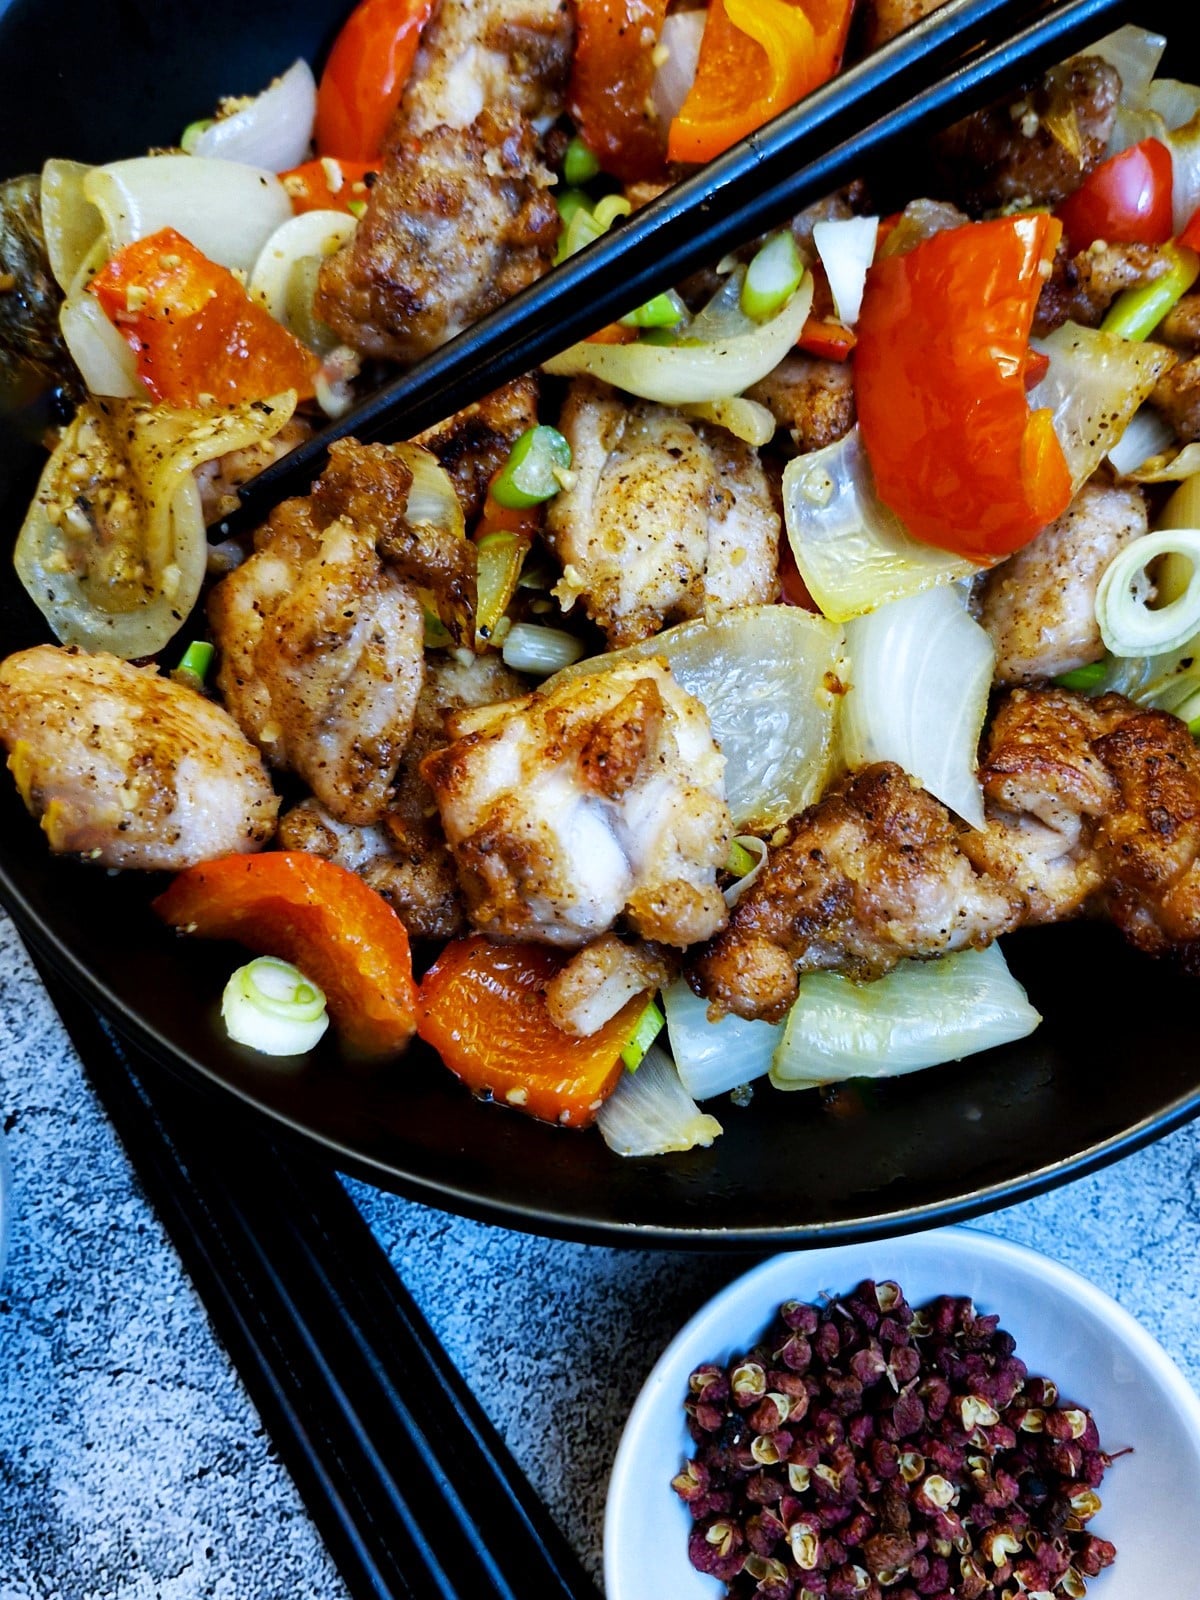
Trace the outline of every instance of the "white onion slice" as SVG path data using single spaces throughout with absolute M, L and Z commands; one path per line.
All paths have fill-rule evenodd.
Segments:
M 859 316 L 867 272 L 874 258 L 879 222 L 877 217 L 852 217 L 815 223 L 813 230 L 813 241 L 825 268 L 838 317 L 845 325 L 852 326 Z
M 857 427 L 834 444 L 795 458 L 784 471 L 783 488 L 786 529 L 799 571 L 818 606 L 827 617 L 841 622 L 912 593 L 975 574 L 979 569 L 973 562 L 913 539 L 897 516 L 878 499 Z
M 696 620 L 665 630 L 654 638 L 567 669 L 572 676 L 599 671 L 618 662 L 663 657 L 679 684 L 706 708 L 713 734 L 726 760 L 726 796 L 735 827 L 748 829 L 774 827 L 813 802 L 826 786 L 833 766 L 837 675 L 843 644 L 842 629 L 808 612 L 785 606 L 738 607 L 709 621 Z
M 60 310 L 59 321 L 65 343 L 91 395 L 132 399 L 146 393 L 137 376 L 135 355 L 129 345 L 109 319 L 93 296 L 84 292 L 67 298 Z
M 1050 358 L 1047 373 L 1029 395 L 1030 409 L 1049 408 L 1072 478 L 1072 494 L 1076 493 L 1122 436 L 1128 424 L 1175 357 L 1164 346 L 1128 339 L 1068 322 L 1044 339 L 1031 341 L 1032 345 Z
M 84 194 L 85 179 L 93 169 L 87 165 L 72 161 L 52 159 L 43 166 L 40 183 L 40 203 L 47 255 L 54 276 L 64 291 L 69 291 L 80 270 L 104 233 L 104 218 Z
M 929 962 L 905 961 L 874 983 L 857 984 L 835 973 L 808 973 L 801 978 L 799 996 L 788 1016 L 784 1037 L 774 1059 L 770 1078 L 776 1087 L 795 1089 L 857 1077 L 884 1078 L 955 1060 L 1028 1036 L 1042 1019 L 1012 976 L 998 944 L 983 950 L 962 950 Z
M 738 395 L 772 371 L 794 345 L 811 309 L 813 289 L 811 275 L 807 274 L 788 304 L 768 321 L 744 331 L 707 336 L 710 325 L 703 312 L 689 325 L 686 342 L 664 346 L 642 340 L 624 346 L 582 342 L 544 363 L 544 370 L 559 377 L 587 373 L 634 395 L 669 405 L 716 401 Z M 734 295 L 739 295 L 744 269 L 740 268 L 730 277 Z
M 502 644 L 503 660 L 512 670 L 539 677 L 548 677 L 580 660 L 586 650 L 583 641 L 566 631 L 536 624 L 516 623 L 505 634 Z
M 1121 437 L 1108 451 L 1108 459 L 1114 470 L 1121 476 L 1130 476 L 1147 462 L 1167 451 L 1175 439 L 1175 431 L 1162 415 L 1151 407 L 1144 406 L 1131 420 Z
M 1105 646 L 1116 657 L 1159 655 L 1179 649 L 1200 631 L 1200 529 L 1168 529 L 1140 537 L 1125 547 L 1110 563 L 1101 580 L 1095 599 L 1096 617 Z M 1150 563 L 1162 557 L 1172 557 L 1177 571 L 1188 571 L 1186 585 L 1164 604 L 1152 608 L 1146 601 L 1153 588 L 1145 572 Z
M 665 127 L 675 118 L 683 104 L 695 78 L 707 13 L 705 8 L 674 12 L 665 18 L 658 44 L 663 57 L 651 87 L 651 98 L 659 123 Z
M 845 626 L 851 686 L 843 701 L 841 727 L 844 757 L 851 768 L 885 760 L 894 762 L 976 829 L 984 826 L 983 797 L 976 774 L 976 756 L 994 670 L 995 649 L 986 631 L 969 615 L 961 587 L 939 587 L 894 602 Z
M 1160 466 L 1152 463 L 1153 458 L 1134 471 L 1132 475 L 1139 483 L 1177 482 L 1188 480 L 1200 472 L 1200 441 L 1187 445 L 1169 461 Z
M 771 1024 L 727 1015 L 714 1024 L 707 1019 L 708 1002 L 693 993 L 685 980 L 679 979 L 663 992 L 663 1003 L 672 1053 L 682 1085 L 695 1100 L 701 1101 L 759 1079 L 770 1070 L 772 1059 L 784 1033 L 785 1023 Z
M 1139 109 L 1145 106 L 1150 85 L 1167 45 L 1166 37 L 1127 23 L 1088 48 L 1087 54 L 1105 60 L 1118 71 L 1121 79 L 1121 104 L 1128 108 Z
M 239 163 L 181 155 L 138 157 L 91 170 L 83 181 L 84 196 L 101 211 L 111 252 L 171 226 L 217 264 L 249 273 L 268 239 L 293 214 L 291 202 L 275 174 Z
M 597 1125 L 608 1147 L 621 1156 L 648 1156 L 689 1150 L 699 1146 L 708 1147 L 723 1130 L 718 1120 L 702 1112 L 683 1087 L 672 1061 L 658 1046 L 651 1046 L 636 1071 L 624 1073 L 612 1095 L 605 1101 L 597 1116 Z
M 203 158 L 218 158 L 279 173 L 295 167 L 306 159 L 311 145 L 316 112 L 317 89 L 312 72 L 305 60 L 298 60 L 245 107 L 231 116 L 219 118 L 195 138 L 190 154 Z
M 248 292 L 274 319 L 302 336 L 314 320 L 309 306 L 308 316 L 295 317 L 294 298 L 297 288 L 297 274 L 304 276 L 304 262 L 329 256 L 353 235 L 356 225 L 355 219 L 346 213 L 330 210 L 313 210 L 290 218 L 274 231 L 261 250 L 250 275 Z M 330 340 L 336 344 L 336 337 L 330 334 Z

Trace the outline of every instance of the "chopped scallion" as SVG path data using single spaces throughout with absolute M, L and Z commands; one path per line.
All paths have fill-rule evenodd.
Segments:
M 1104 681 L 1107 673 L 1107 663 L 1101 661 L 1065 672 L 1054 679 L 1055 684 L 1061 688 L 1081 693 L 1090 693 L 1099 688 Z
M 758 858 L 737 841 L 735 838 L 730 844 L 729 853 L 726 865 L 726 870 L 739 878 L 744 876 L 751 871 L 758 863 Z
M 804 276 L 805 266 L 795 239 L 790 230 L 784 229 L 769 238 L 750 263 L 742 286 L 740 300 L 742 310 L 757 321 L 765 321 L 774 316 L 788 301 L 795 292 Z
M 515 443 L 504 466 L 491 483 L 491 494 L 497 504 L 507 509 L 522 510 L 531 508 L 553 497 L 561 488 L 554 469 L 570 469 L 572 458 L 570 444 L 559 431 L 547 425 L 538 425 L 525 431 Z
M 213 125 L 213 118 L 208 118 L 194 121 L 184 129 L 180 139 L 180 148 L 186 154 L 192 154 L 196 143 L 202 134 Z
M 222 999 L 222 1016 L 231 1039 L 269 1055 L 300 1055 L 312 1049 L 326 1031 L 329 1021 L 324 993 L 291 964 L 274 957 L 259 957 L 234 972 L 228 981 Z
M 591 211 L 591 204 L 587 195 L 578 188 L 569 187 L 555 192 L 555 202 L 561 219 L 564 225 L 569 224 L 573 217 L 581 210 Z
M 652 329 L 676 327 L 688 317 L 687 307 L 679 296 L 673 291 L 666 291 L 656 296 L 620 319 L 622 324 L 629 327 Z
M 214 658 L 215 652 L 214 646 L 206 641 L 193 641 L 187 648 L 177 667 L 171 675 L 177 681 L 181 681 L 192 687 L 201 688 Z
M 1164 253 L 1172 263 L 1167 272 L 1150 283 L 1122 292 L 1112 304 L 1101 326 L 1101 331 L 1132 341 L 1140 341 L 1148 338 L 1167 314 L 1193 285 L 1200 273 L 1200 256 L 1183 246 L 1171 244 L 1164 247 Z
M 621 1059 L 628 1070 L 635 1071 L 662 1029 L 665 1022 L 663 1014 L 654 1001 L 650 1001 L 640 1016 L 632 1034 L 621 1052 Z
M 515 623 L 503 638 L 502 652 L 504 663 L 513 670 L 535 676 L 546 677 L 572 664 L 584 655 L 585 647 L 582 640 L 563 630 L 527 623 Z
M 596 176 L 601 170 L 599 159 L 580 137 L 576 136 L 569 141 L 563 160 L 563 176 L 569 185 L 580 185 L 586 183 Z

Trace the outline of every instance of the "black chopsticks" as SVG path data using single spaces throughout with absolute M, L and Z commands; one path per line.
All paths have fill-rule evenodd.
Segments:
M 239 489 L 242 506 L 213 530 L 220 538 L 256 526 L 284 496 L 306 491 L 321 468 L 330 444 L 340 438 L 410 437 L 519 375 L 853 178 L 898 140 L 916 140 L 970 111 L 1099 36 L 1130 8 L 1130 0 L 1077 0 L 1031 6 L 1030 0 L 952 0 L 655 201 L 329 425 Z M 987 42 L 1017 25 L 1020 30 L 996 46 Z
M 104 1023 L 32 946 L 36 964 L 144 1186 L 180 1253 L 354 1600 L 601 1600 L 598 1592 L 449 1360 L 333 1172 L 275 1143 L 265 1125 L 228 1112 L 169 1075 Z

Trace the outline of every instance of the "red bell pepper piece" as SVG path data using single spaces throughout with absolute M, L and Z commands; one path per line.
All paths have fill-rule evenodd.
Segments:
M 695 82 L 669 131 L 668 152 L 671 161 L 700 162 L 709 160 L 834 76 L 840 65 L 853 8 L 853 0 L 710 0 Z
M 1023 545 L 1064 510 L 1072 495 L 1070 474 L 1048 410 L 1030 412 L 1024 387 L 1029 335 L 1046 264 L 1052 259 L 1062 226 L 1047 215 L 1026 215 L 967 225 L 936 234 L 907 253 L 876 262 L 868 273 L 855 352 L 856 395 L 861 433 L 880 494 L 916 538 L 989 564 Z
M 211 261 L 174 229 L 167 228 L 120 249 L 87 285 L 136 355 L 138 376 L 152 396 L 171 405 L 186 407 L 212 402 L 227 404 L 264 399 L 294 388 L 301 398 L 311 398 L 318 360 L 249 296 L 242 284 L 226 269 Z
M 841 362 L 848 359 L 857 342 L 855 331 L 840 322 L 809 316 L 796 342 L 798 348 L 814 356 Z
M 432 13 L 435 0 L 361 0 L 336 38 L 319 81 L 316 124 L 316 146 L 318 154 L 365 162 L 376 161 L 412 70 L 422 30 Z
M 235 855 L 195 866 L 180 873 L 152 905 L 164 922 L 200 937 L 236 940 L 259 954 L 271 954 L 291 962 L 325 992 L 328 1010 L 348 1051 L 368 1057 L 391 1056 L 403 1050 L 416 1030 L 417 1000 L 407 931 L 387 902 L 349 870 L 305 852 L 274 852 L 260 855 Z
M 575 1127 L 589 1126 L 623 1071 L 620 1052 L 628 1042 L 645 1008 L 646 996 L 635 997 L 598 1032 L 584 1039 L 565 1034 L 551 1022 L 544 997 L 545 986 L 569 959 L 569 954 L 536 944 L 501 945 L 478 935 L 449 943 L 421 981 L 419 1035 L 436 1049 L 447 1067 L 477 1095 L 485 1095 L 544 1121 Z
M 354 161 L 324 157 L 307 162 L 279 175 L 296 214 L 314 210 L 337 210 L 356 215 L 360 214 L 370 193 L 369 177 L 373 178 L 379 169 L 380 161 Z
M 1173 162 L 1170 150 L 1158 140 L 1150 138 L 1100 163 L 1057 208 L 1070 252 L 1078 254 L 1097 240 L 1165 244 L 1173 235 Z
M 1198 208 L 1184 228 L 1178 239 L 1179 244 L 1196 252 L 1200 253 L 1200 208 Z
M 669 0 L 577 0 L 577 37 L 567 105 L 585 143 L 594 152 L 604 170 L 625 181 L 652 180 L 665 175 L 665 134 L 645 109 L 656 73 L 652 51 L 662 29 Z

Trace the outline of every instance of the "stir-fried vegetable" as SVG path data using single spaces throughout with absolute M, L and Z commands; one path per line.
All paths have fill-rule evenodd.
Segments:
M 684 1089 L 699 1102 L 752 1082 L 767 1074 L 786 1025 L 746 1020 L 731 1014 L 714 1023 L 708 1019 L 708 1002 L 695 994 L 682 978 L 664 990 L 663 1000 L 671 1049 Z
M 338 211 L 357 219 L 364 211 L 374 177 L 378 170 L 379 161 L 353 161 L 325 156 L 300 164 L 280 173 L 281 181 L 297 215 L 312 211 Z
M 622 1157 L 641 1157 L 682 1152 L 699 1147 L 707 1148 L 724 1130 L 716 1119 L 700 1110 L 682 1084 L 673 1062 L 659 1047 L 650 1048 L 636 1073 L 626 1072 L 598 1114 L 597 1123 L 607 1146 Z
M 154 398 L 179 407 L 264 400 L 271 395 L 291 388 L 302 398 L 311 397 L 317 364 L 310 352 L 263 308 L 228 271 L 207 259 L 186 239 L 172 229 L 164 229 L 119 251 L 90 282 L 89 289 L 135 353 L 138 378 Z
M 546 425 L 538 425 L 523 432 L 512 448 L 504 465 L 490 485 L 490 494 L 498 505 L 509 510 L 529 509 L 553 497 L 562 488 L 559 475 L 570 468 L 572 457 L 570 444 L 557 429 Z
M 1164 529 L 1135 540 L 1123 548 L 1106 569 L 1096 594 L 1095 611 L 1104 645 L 1115 656 L 1129 657 L 1158 655 L 1180 649 L 1200 632 L 1200 530 L 1194 529 Z M 1187 577 L 1166 603 L 1149 604 L 1155 590 L 1147 569 L 1162 558 L 1172 559 Z
M 1173 234 L 1172 186 L 1173 170 L 1171 153 L 1162 142 L 1151 137 L 1106 160 L 1085 177 L 1082 183 L 1057 209 L 1069 250 L 1076 253 L 1089 248 L 1095 241 L 1165 243 Z
M 596 1033 L 582 1039 L 565 1033 L 551 1022 L 544 996 L 545 987 L 569 958 L 561 952 L 533 944 L 499 945 L 477 935 L 447 945 L 421 982 L 419 1035 L 436 1049 L 447 1067 L 475 1092 L 548 1122 L 574 1127 L 589 1126 L 624 1070 L 621 1056 L 645 1010 L 645 996 L 636 996 Z
M 857 328 L 856 391 L 860 428 L 880 496 L 916 538 L 980 562 L 989 563 L 1019 548 L 1063 511 L 1071 498 L 1071 477 L 1047 407 L 1031 412 L 1023 380 L 1029 337 L 1045 264 L 1052 259 L 1061 228 L 1045 214 L 971 224 L 933 235 L 906 254 L 877 262 L 870 272 Z
M 839 67 L 853 8 L 850 0 L 710 0 L 695 81 L 670 129 L 668 149 L 671 160 L 694 162 L 709 160 L 831 78 Z
M 1200 255 L 1185 246 L 1167 246 L 1166 254 L 1170 262 L 1168 270 L 1158 278 L 1146 284 L 1125 291 L 1113 302 L 1102 325 L 1102 331 L 1129 340 L 1148 339 L 1165 316 L 1192 286 L 1200 274 Z
M 276 852 L 253 856 L 227 857 L 190 868 L 176 877 L 168 889 L 153 902 L 155 911 L 168 925 L 199 937 L 235 940 L 261 953 L 279 956 L 297 966 L 324 995 L 346 1050 L 372 1059 L 393 1056 L 404 1050 L 416 1029 L 417 997 L 406 930 L 387 902 L 349 870 L 304 852 Z
M 605 170 L 626 181 L 657 178 L 664 172 L 665 130 L 647 112 L 656 70 L 647 35 L 655 41 L 662 32 L 668 0 L 578 0 L 576 44 L 567 104 L 584 142 Z
M 337 36 L 321 76 L 316 108 L 316 139 L 319 155 L 368 162 L 378 158 L 388 128 L 414 64 L 422 29 L 432 13 L 435 0 L 361 0 Z
M 198 131 L 185 148 L 193 156 L 238 162 L 271 172 L 282 172 L 303 160 L 310 146 L 316 112 L 317 88 L 311 69 L 305 61 L 299 59 L 248 104 L 229 115 L 220 115 Z
M 233 972 L 222 995 L 222 1018 L 231 1039 L 265 1054 L 284 1056 L 304 1054 L 313 1048 L 328 1029 L 329 1019 L 324 994 L 293 965 L 273 957 L 259 957 Z
M 208 547 L 199 496 L 192 474 L 196 468 L 229 452 L 271 440 L 289 420 L 296 405 L 293 391 L 263 402 L 195 411 L 123 401 L 87 402 L 68 426 L 46 467 L 16 544 L 16 572 L 59 640 L 91 650 L 104 650 L 128 659 L 153 655 L 174 635 L 196 602 L 204 575 Z
M 293 333 L 309 349 L 319 354 L 330 352 L 338 343 L 336 335 L 314 315 L 314 293 L 321 262 L 351 237 L 357 224 L 347 211 L 312 209 L 289 219 L 269 238 L 251 273 L 248 288 L 251 299 L 261 305 L 272 319 Z

